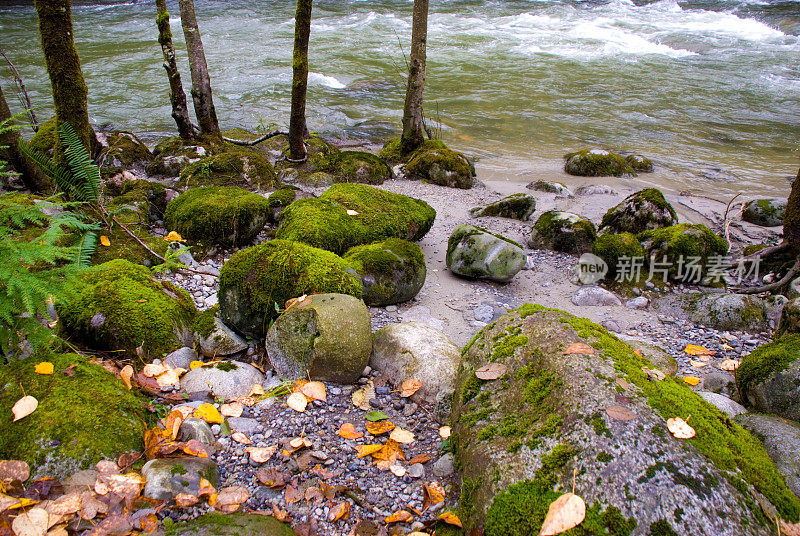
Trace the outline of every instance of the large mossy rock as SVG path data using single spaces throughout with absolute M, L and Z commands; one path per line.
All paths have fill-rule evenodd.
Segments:
M 92 466 L 101 459 L 113 459 L 125 452 L 142 450 L 147 400 L 126 388 L 122 381 L 101 366 L 89 362 L 86 357 L 75 354 L 58 354 L 47 358 L 53 365 L 54 375 L 35 374 L 34 368 L 40 360 L 28 359 L 16 361 L 0 367 L 0 424 L 4 432 L 0 437 L 0 459 L 24 460 L 31 466 L 33 477 L 44 475 L 61 478 Z M 16 422 L 12 422 L 11 407 L 25 395 L 32 396 L 38 400 L 38 406 L 33 413 Z M 62 373 L 66 368 L 71 371 L 69 375 Z
M 135 208 L 142 222 L 148 224 L 154 224 L 158 221 L 163 219 L 167 204 L 166 186 L 158 182 L 139 179 L 123 182 L 118 186 L 107 183 L 106 187 L 107 193 L 111 193 L 114 197 L 107 204 L 108 209 L 118 209 L 126 206 Z
M 34 134 L 28 142 L 30 148 L 35 150 L 40 153 L 52 156 L 57 136 L 57 118 L 54 116 L 39 125 L 38 131 Z
M 787 303 L 786 303 L 781 313 L 780 321 L 775 335 L 794 334 L 800 333 L 800 297 L 794 297 Z M 791 286 L 794 286 L 794 282 L 792 282 Z
M 752 486 L 790 523 L 800 519 L 800 500 L 788 487 L 758 439 L 702 399 L 679 379 L 650 380 L 643 369 L 654 366 L 600 326 L 560 311 L 527 304 L 503 316 L 479 332 L 463 350 L 463 361 L 457 376 L 452 418 L 454 446 L 461 475 L 461 511 L 466 533 L 483 526 L 486 536 L 537 535 L 550 504 L 562 494 L 574 490 L 587 502 L 587 517 L 573 534 L 685 534 L 713 536 L 768 535 L 771 526 L 747 487 Z M 666 429 L 666 419 L 689 415 L 697 436 L 688 440 L 674 438 Z M 490 363 L 506 366 L 507 373 L 494 381 L 478 380 L 474 371 Z M 582 350 L 565 352 L 574 343 L 584 343 L 593 349 L 593 356 Z
M 266 335 L 265 345 L 270 363 L 280 377 L 292 379 L 303 378 L 349 384 L 355 383 L 368 363 L 372 346 L 370 315 L 363 301 L 350 295 L 330 293 L 312 295 L 292 306 L 272 324 Z
M 190 189 L 169 203 L 165 214 L 164 221 L 167 228 L 178 232 L 184 238 L 227 246 L 240 246 L 250 243 L 266 225 L 271 213 L 270 203 L 265 197 L 237 187 L 216 187 L 211 186 Z
M 742 331 L 748 331 L 764 329 L 770 311 L 765 301 L 757 297 L 738 294 L 703 294 L 692 300 L 690 317 L 693 322 L 719 330 Z
M 501 235 L 493 233 L 483 228 L 470 225 L 459 225 L 453 231 L 448 240 L 446 259 L 446 266 L 455 274 L 469 278 L 484 279 L 503 283 L 508 282 L 525 266 L 526 258 L 522 247 L 517 243 Z
M 758 199 L 747 202 L 742 213 L 742 220 L 761 226 L 769 227 L 782 226 L 787 204 L 787 199 Z
M 787 485 L 796 495 L 800 496 L 800 424 L 784 420 L 777 417 L 750 413 L 742 413 L 735 418 L 736 422 L 761 439 L 767 452 L 786 479 Z
M 154 158 L 152 153 L 142 141 L 132 133 L 123 131 L 112 131 L 108 132 L 98 132 L 98 139 L 105 142 L 100 154 L 101 165 L 126 169 L 130 169 L 134 168 L 143 170 Z
M 275 517 L 250 513 L 236 513 L 227 515 L 215 512 L 205 514 L 189 521 L 170 525 L 165 532 L 165 536 L 296 536 L 289 524 L 278 521 Z
M 121 259 L 111 261 L 95 267 L 80 275 L 81 289 L 69 300 L 56 303 L 61 335 L 73 341 L 78 341 L 93 349 L 119 351 L 135 356 L 137 347 L 142 346 L 146 354 L 153 357 L 170 352 L 191 343 L 191 324 L 196 311 L 193 301 L 186 291 L 167 281 L 153 279 L 148 268 Z
M 424 253 L 419 245 L 401 239 L 391 238 L 380 242 L 352 248 L 342 257 L 360 276 L 363 286 L 363 299 L 366 304 L 372 306 L 382 306 L 406 302 L 415 297 L 424 285 L 426 277 L 426 267 Z
M 703 269 L 701 273 L 706 273 L 710 257 L 722 257 L 727 253 L 728 245 L 725 239 L 717 235 L 705 225 L 685 223 L 641 233 L 637 237 L 645 249 L 647 259 L 654 259 L 657 263 L 667 262 L 666 270 L 670 279 L 682 281 L 686 283 L 700 283 L 692 279 L 686 278 L 680 271 L 681 267 L 686 267 L 689 262 L 695 261 Z
M 232 148 L 226 147 L 224 150 L 203 158 L 186 166 L 181 173 L 179 185 L 186 188 L 192 188 L 200 186 L 234 186 L 248 189 L 263 190 L 270 190 L 280 186 L 278 178 L 272 165 L 264 154 L 260 151 L 238 147 Z
M 171 177 L 179 176 L 188 165 L 194 163 L 218 150 L 220 146 L 218 143 L 203 139 L 185 140 L 176 136 L 167 138 L 159 142 L 154 148 L 152 161 L 146 165 L 145 170 L 148 175 L 155 175 Z
M 645 252 L 644 248 L 636 237 L 630 233 L 622 233 L 618 234 L 602 234 L 598 235 L 592 247 L 592 253 L 602 259 L 608 265 L 607 279 L 612 279 L 616 276 L 618 266 L 621 266 L 621 260 L 629 266 L 632 258 L 645 258 Z
M 181 457 L 177 458 L 153 459 L 144 464 L 141 472 L 146 481 L 142 494 L 145 498 L 158 501 L 173 500 L 177 494 L 187 494 L 198 495 L 202 486 L 201 480 L 205 479 L 215 488 L 219 488 L 220 472 L 216 463 L 208 458 L 188 457 Z
M 413 241 L 419 240 L 430 230 L 436 215 L 435 210 L 421 200 L 359 184 L 337 184 L 330 188 L 317 199 L 298 199 L 282 212 L 280 225 L 276 234 L 277 238 L 300 242 L 341 255 L 352 247 L 391 238 L 397 238 Z
M 360 298 L 362 294 L 362 283 L 347 263 L 335 254 L 300 243 L 284 240 L 273 240 L 238 252 L 225 263 L 220 271 L 220 280 L 218 293 L 221 318 L 226 325 L 251 338 L 263 338 L 270 321 L 278 316 L 276 306 L 282 309 L 286 301 L 304 294 L 323 293 L 338 293 L 347 294 Z
M 674 225 L 678 222 L 674 208 L 666 201 L 661 191 L 654 188 L 649 188 L 634 193 L 625 198 L 622 202 L 609 210 L 603 217 L 599 229 L 600 234 L 608 234 L 631 233 L 635 235 L 644 231 L 657 229 Z
M 580 176 L 620 176 L 633 174 L 634 170 L 628 162 L 621 156 L 606 150 L 598 149 L 585 149 L 574 153 L 568 153 L 565 157 L 565 170 L 568 174 Z
M 470 210 L 470 214 L 474 217 L 480 217 L 491 216 L 509 218 L 524 221 L 528 220 L 535 210 L 536 205 L 536 201 L 534 197 L 530 195 L 522 193 L 517 193 L 506 197 L 496 202 L 490 204 L 484 207 L 477 207 Z
M 427 139 L 413 152 L 405 156 L 401 154 L 401 138 L 393 138 L 385 144 L 379 153 L 379 156 L 392 165 L 407 162 L 418 154 L 431 150 L 448 149 L 442 140 L 436 139 Z
M 407 178 L 413 180 L 419 180 L 443 186 L 464 189 L 471 189 L 475 182 L 475 170 L 473 165 L 467 157 L 459 152 L 444 148 L 414 152 L 413 156 L 405 166 L 405 173 Z
M 528 245 L 535 249 L 548 249 L 576 255 L 591 251 L 597 235 L 594 224 L 582 216 L 572 213 L 554 210 L 546 212 L 539 217 L 532 229 L 528 239 Z
M 762 413 L 767 413 L 800 422 L 800 335 L 794 334 L 785 336 L 769 344 L 758 348 L 744 358 L 736 373 L 736 379 L 744 404 Z
M 311 165 L 315 172 L 323 172 L 332 175 L 334 183 L 360 183 L 378 185 L 393 177 L 393 172 L 384 159 L 371 153 L 360 151 L 338 151 L 322 157 L 315 157 Z

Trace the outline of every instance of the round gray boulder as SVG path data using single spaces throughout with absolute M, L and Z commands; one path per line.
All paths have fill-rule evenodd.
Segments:
M 787 204 L 787 199 L 760 199 L 752 200 L 746 203 L 742 215 L 743 220 L 760 226 L 771 227 L 779 226 L 783 225 L 783 221 Z
M 380 242 L 351 248 L 343 257 L 346 263 L 353 268 L 360 277 L 363 285 L 363 299 L 366 304 L 372 306 L 382 306 L 406 302 L 415 297 L 424 285 L 427 273 L 424 254 L 420 245 L 401 239 L 391 238 Z
M 740 425 L 761 439 L 768 454 L 785 478 L 787 486 L 800 497 L 800 425 L 772 416 L 747 413 L 738 415 L 734 420 Z
M 518 244 L 498 234 L 494 234 L 483 228 L 470 225 L 461 225 L 455 228 L 448 241 L 446 260 L 447 267 L 454 273 L 461 276 L 479 279 L 486 279 L 498 282 L 509 282 L 525 265 L 525 257 L 522 247 Z
M 578 255 L 592 250 L 596 237 L 596 230 L 594 224 L 586 218 L 573 213 L 558 211 L 548 211 L 541 215 L 533 227 L 528 239 L 529 246 L 535 249 L 548 249 Z
M 212 366 L 199 367 L 186 373 L 181 379 L 181 390 L 189 394 L 203 392 L 210 392 L 212 396 L 227 399 L 248 395 L 255 384 L 261 385 L 264 380 L 264 375 L 256 368 L 249 364 L 237 361 L 223 361 Z
M 534 212 L 536 205 L 536 201 L 534 197 L 530 195 L 521 193 L 517 193 L 506 197 L 496 202 L 490 204 L 484 207 L 477 207 L 470 210 L 470 214 L 474 217 L 481 217 L 490 216 L 507 218 L 527 221 Z
M 599 229 L 599 233 L 617 234 L 625 232 L 636 234 L 646 231 L 675 225 L 678 221 L 674 208 L 665 199 L 661 191 L 654 188 L 649 188 L 631 194 L 619 204 L 609 210 L 603 217 Z

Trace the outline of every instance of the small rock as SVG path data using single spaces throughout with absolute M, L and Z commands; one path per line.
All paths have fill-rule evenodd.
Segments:
M 181 368 L 186 370 L 190 370 L 190 363 L 195 360 L 197 360 L 197 355 L 193 348 L 189 347 L 183 347 L 167 355 L 164 360 L 165 363 L 174 368 Z
M 650 302 L 649 299 L 643 296 L 639 296 L 639 297 L 629 300 L 625 304 L 626 307 L 632 309 L 646 309 L 649 305 Z
M 620 299 L 611 292 L 600 287 L 592 286 L 583 286 L 570 298 L 573 304 L 580 307 L 589 306 L 608 306 L 621 305 Z
M 440 478 L 445 478 L 450 476 L 455 472 L 454 457 L 452 453 L 447 453 L 441 457 L 434 463 L 433 470 L 434 475 Z

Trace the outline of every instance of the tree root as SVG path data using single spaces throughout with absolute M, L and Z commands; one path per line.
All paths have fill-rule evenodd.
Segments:
M 765 292 L 770 292 L 778 289 L 788 284 L 800 269 L 800 257 L 798 257 L 795 263 L 785 275 L 779 281 L 769 284 L 757 287 L 739 288 L 732 288 L 733 291 L 738 294 L 757 294 Z
M 234 144 L 242 146 L 254 146 L 266 140 L 279 135 L 288 135 L 288 133 L 281 131 L 274 131 L 264 135 L 252 141 L 238 140 L 231 139 L 226 137 L 222 137 L 223 141 Z

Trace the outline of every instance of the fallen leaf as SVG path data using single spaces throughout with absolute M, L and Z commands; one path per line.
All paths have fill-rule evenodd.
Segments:
M 612 419 L 625 422 L 635 420 L 637 415 L 629 409 L 619 405 L 615 405 L 609 407 L 605 410 L 608 416 Z
M 353 216 L 360 214 L 356 211 L 351 209 L 347 209 L 346 212 L 348 215 Z
M 423 501 L 422 506 L 423 512 L 427 511 L 430 507 L 445 501 L 445 490 L 441 483 L 435 481 L 428 484 L 423 484 Z
M 690 365 L 697 368 L 701 368 L 707 366 L 708 364 L 707 362 L 694 360 L 690 360 Z
M 355 447 L 358 453 L 357 457 L 362 458 L 377 452 L 383 449 L 385 445 L 375 444 L 368 445 L 356 445 Z
M 243 412 L 244 407 L 242 403 L 236 402 L 231 402 L 233 403 L 222 404 L 220 408 L 220 412 L 222 416 L 227 417 L 232 417 L 237 418 L 241 416 Z
M 131 365 L 126 365 L 121 369 L 120 373 L 120 377 L 123 382 L 128 390 L 132 389 L 131 377 L 134 375 L 134 371 Z
M 304 447 L 308 448 L 312 446 L 312 444 L 310 440 L 304 437 L 297 437 L 292 439 L 289 443 L 291 447 L 295 449 L 299 449 Z
M 384 420 L 379 422 L 366 422 L 366 430 L 371 434 L 375 436 L 381 435 L 390 432 L 395 429 L 395 424 L 388 420 Z
M 385 523 L 402 522 L 407 522 L 413 520 L 413 515 L 405 510 L 400 510 L 396 512 L 385 518 Z
M 101 235 L 100 238 L 100 242 L 102 246 L 108 247 L 111 245 L 108 236 L 104 235 Z
M 422 382 L 416 379 L 406 379 L 401 386 L 401 392 L 400 396 L 404 398 L 410 397 L 419 390 L 422 386 Z
M 355 391 L 351 396 L 351 400 L 354 406 L 365 411 L 370 411 L 371 407 L 369 404 L 369 400 L 375 398 L 376 394 L 373 381 L 369 380 L 365 386 Z
M 305 412 L 306 407 L 308 403 L 306 396 L 304 394 L 296 392 L 291 394 L 287 399 L 287 405 L 294 410 L 298 412 Z
M 501 377 L 507 373 L 507 366 L 499 363 L 491 363 L 478 368 L 475 372 L 476 377 L 482 380 L 495 380 Z
M 440 438 L 444 439 L 448 439 L 451 435 L 451 427 L 449 426 L 444 426 L 440 427 L 439 432 Z
M 194 411 L 193 416 L 212 424 L 222 424 L 224 419 L 213 405 L 208 403 L 203 403 Z
M 242 486 L 229 486 L 221 489 L 217 494 L 217 509 L 224 513 L 232 513 L 236 511 L 242 503 L 246 502 L 250 496 L 248 489 Z
M 408 464 L 411 465 L 418 463 L 422 463 L 422 464 L 426 463 L 431 460 L 431 459 L 430 455 L 424 453 L 414 457 L 408 461 Z
M 38 400 L 32 396 L 28 395 L 18 400 L 12 407 L 12 413 L 14 418 L 11 422 L 15 422 L 29 415 L 35 411 L 38 406 Z
M 40 362 L 34 367 L 34 371 L 38 374 L 45 375 L 52 375 L 54 371 L 54 365 L 50 362 Z
M 732 372 L 738 369 L 742 361 L 730 359 L 726 359 L 720 363 L 719 368 L 723 370 Z
M 181 508 L 191 506 L 199 502 L 199 498 L 193 494 L 183 493 L 179 493 L 175 495 L 175 505 Z
M 44 536 L 48 530 L 49 515 L 47 511 L 41 508 L 32 508 L 26 512 L 19 514 L 12 523 L 12 529 L 17 536 Z
M 172 241 L 172 242 L 183 241 L 183 239 L 180 234 L 175 231 L 170 231 L 164 238 L 165 240 Z
M 310 381 L 303 386 L 301 392 L 307 397 L 312 400 L 319 400 L 323 402 L 327 402 L 327 397 L 325 385 L 321 382 L 317 381 Z
M 170 433 L 170 437 L 173 441 L 179 436 L 180 427 L 184 420 L 184 414 L 180 411 L 172 410 L 167 416 L 164 420 L 164 427 L 166 431 Z
M 351 510 L 351 504 L 346 501 L 339 504 L 331 509 L 332 520 L 333 522 L 337 521 L 341 519 L 345 520 L 349 518 Z
M 246 396 L 251 397 L 263 396 L 266 394 L 262 385 L 258 384 L 254 384 L 251 389 L 250 393 Z
M 651 369 L 644 367 L 642 370 L 650 380 L 657 381 L 662 381 L 666 378 L 666 374 L 661 371 L 662 370 L 656 369 Z
M 279 508 L 273 503 L 272 507 L 273 513 L 273 515 L 278 521 L 285 522 L 288 516 L 288 512 Z
M 130 532 L 132 528 L 128 512 L 124 512 L 121 514 L 110 515 L 95 525 L 89 530 L 83 533 L 84 536 L 105 536 L 124 535 Z
M 586 511 L 586 506 L 582 498 L 572 493 L 566 493 L 551 503 L 538 536 L 551 536 L 562 533 L 577 526 L 585 519 Z
M 148 513 L 141 517 L 139 521 L 141 528 L 145 534 L 153 534 L 158 528 L 158 518 L 155 513 Z
M 579 342 L 570 345 L 564 350 L 563 354 L 566 355 L 574 354 L 587 355 L 594 355 L 595 351 L 592 347 L 585 343 Z
M 0 463 L 0 482 L 3 482 L 7 484 L 14 480 L 18 480 L 24 483 L 30 476 L 30 468 L 27 462 L 16 460 L 2 460 Z
M 626 380 L 619 378 L 616 379 L 616 384 L 626 391 L 630 391 L 632 387 L 631 386 Z
M 390 418 L 386 414 L 379 410 L 375 410 L 370 412 L 365 415 L 365 420 L 374 422 L 384 420 Z
M 696 386 L 700 383 L 700 378 L 692 376 L 684 376 L 683 378 L 684 382 L 690 385 L 691 386 Z
M 291 485 L 286 485 L 284 497 L 287 504 L 292 504 L 300 501 L 303 497 L 303 495 L 298 489 Z
M 204 361 L 195 360 L 190 362 L 190 370 L 193 370 L 197 368 L 205 366 L 204 365 Z
M 673 436 L 680 439 L 689 439 L 695 436 L 696 434 L 695 430 L 685 421 L 681 417 L 676 417 L 667 420 L 667 425 L 668 429 Z
M 453 525 L 458 527 L 462 527 L 462 523 L 456 514 L 448 511 L 449 512 L 443 512 L 436 518 L 448 524 Z
M 395 464 L 390 466 L 389 469 L 395 476 L 400 477 L 404 476 L 406 474 L 406 470 L 404 467 Z
M 695 345 L 687 345 L 684 351 L 686 354 L 694 356 L 704 356 L 702 355 L 712 356 L 716 354 L 716 351 L 709 350 L 703 346 Z
M 79 494 L 73 493 L 73 494 L 61 496 L 46 506 L 45 509 L 49 514 L 59 516 L 75 514 L 80 510 L 81 502 Z
M 146 365 L 145 365 L 142 371 L 142 374 L 148 377 L 156 377 L 162 373 L 166 372 L 167 368 L 161 364 L 155 364 L 151 363 Z
M 290 299 L 285 302 L 284 310 L 287 310 L 294 306 L 298 304 L 300 304 L 306 300 L 307 296 L 306 294 L 301 295 L 301 296 L 293 298 Z
M 390 439 L 402 444 L 409 444 L 414 442 L 415 438 L 414 434 L 407 430 L 397 427 L 392 432 L 390 435 Z
M 319 505 L 323 500 L 323 495 L 321 490 L 317 487 L 309 487 L 305 489 L 304 498 L 309 505 L 310 505 L 313 501 L 314 505 Z
M 360 432 L 356 430 L 353 424 L 349 423 L 343 423 L 340 428 L 337 432 L 338 435 L 346 439 L 358 439 L 364 436 L 363 432 Z
M 251 460 L 257 463 L 263 463 L 269 460 L 275 453 L 277 449 L 276 445 L 271 447 L 248 447 L 244 450 L 249 454 Z
M 252 442 L 244 433 L 240 432 L 234 432 L 231 436 L 232 439 L 238 443 L 247 445 L 252 444 Z
M 275 467 L 263 468 L 256 471 L 256 478 L 264 485 L 271 488 L 280 488 L 286 485 L 287 476 L 279 469 Z

